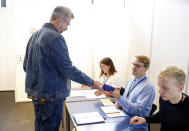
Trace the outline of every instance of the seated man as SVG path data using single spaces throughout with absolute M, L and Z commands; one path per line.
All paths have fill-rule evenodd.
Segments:
M 159 104 L 160 105 L 159 112 L 154 115 L 150 117 L 146 117 L 144 118 L 136 116 L 131 119 L 130 123 L 133 124 L 141 124 L 146 122 L 149 123 L 161 123 L 161 131 L 189 131 L 189 98 L 186 94 L 182 93 L 185 85 L 186 77 L 185 73 L 180 69 L 176 67 L 168 67 L 163 71 L 159 73 L 158 79 L 159 91 L 160 95 Z
M 118 108 L 122 107 L 122 109 L 126 112 L 131 115 L 138 115 L 142 117 L 151 115 L 150 114 L 150 110 L 151 112 L 152 105 L 155 95 L 155 90 L 153 85 L 150 81 L 146 76 L 145 74 L 149 67 L 150 63 L 149 58 L 145 56 L 136 56 L 135 60 L 133 62 L 132 75 L 133 73 L 134 77 L 128 81 L 123 96 L 120 95 L 118 91 L 114 91 L 113 94 L 117 101 L 116 103 L 116 107 Z M 145 130 L 148 130 L 148 128 L 146 124 Z

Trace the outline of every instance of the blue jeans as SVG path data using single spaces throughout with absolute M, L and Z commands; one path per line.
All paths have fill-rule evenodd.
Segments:
M 59 131 L 59 128 L 62 117 L 63 109 L 63 101 L 47 101 L 43 104 L 37 101 L 33 100 L 32 100 L 33 102 L 35 114 L 36 117 L 35 122 L 35 131 Z

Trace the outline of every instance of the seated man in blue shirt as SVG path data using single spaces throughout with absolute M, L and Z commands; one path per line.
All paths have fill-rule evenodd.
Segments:
M 118 108 L 122 107 L 122 109 L 130 115 L 147 116 L 149 116 L 151 111 L 152 105 L 155 95 L 155 90 L 153 85 L 150 81 L 146 76 L 145 74 L 149 67 L 150 63 L 150 61 L 148 57 L 144 56 L 136 56 L 136 57 L 133 62 L 132 75 L 133 73 L 134 77 L 128 81 L 123 95 L 122 97 L 118 91 L 114 91 L 113 94 L 114 98 L 116 98 L 116 108 Z M 146 131 L 147 129 L 147 124 L 146 126 Z

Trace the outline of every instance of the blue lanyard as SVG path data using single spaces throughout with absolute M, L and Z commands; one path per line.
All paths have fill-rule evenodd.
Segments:
M 109 76 L 106 80 L 105 79 L 103 84 L 105 84 L 109 78 Z
M 134 87 L 132 87 L 133 83 L 131 85 L 127 94 L 127 98 L 133 90 L 137 85 L 146 79 L 146 76 L 135 85 L 134 86 Z M 131 88 L 132 88 L 132 89 L 131 90 Z

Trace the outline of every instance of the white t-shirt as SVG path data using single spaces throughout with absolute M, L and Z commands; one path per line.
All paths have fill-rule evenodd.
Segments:
M 102 75 L 99 79 L 99 80 L 102 84 L 106 84 L 111 86 L 115 88 L 121 88 L 121 82 L 120 77 L 116 74 L 118 73 L 114 73 L 114 74 L 109 77 L 109 79 L 106 75 Z

